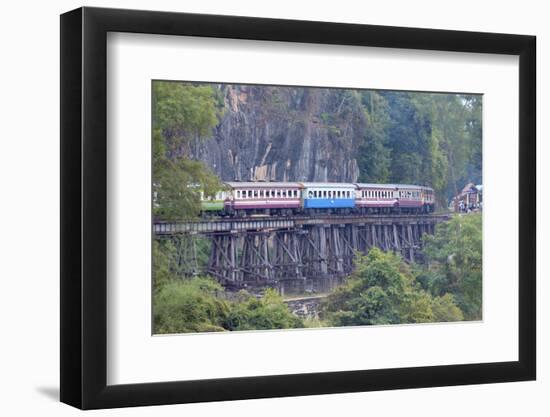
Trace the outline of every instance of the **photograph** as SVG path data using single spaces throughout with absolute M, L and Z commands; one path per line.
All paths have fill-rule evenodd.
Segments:
M 154 335 L 357 326 L 482 321 L 482 213 L 483 209 L 482 122 L 483 95 L 459 92 L 411 91 L 247 84 L 174 80 L 151 80 L 152 171 L 151 186 L 152 215 L 152 327 Z

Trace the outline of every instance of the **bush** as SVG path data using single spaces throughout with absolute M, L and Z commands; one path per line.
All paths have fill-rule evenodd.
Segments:
M 153 313 L 154 319 L 154 333 L 212 332 L 211 331 L 224 331 L 223 325 L 229 313 L 229 303 L 215 295 L 223 290 L 219 284 L 209 278 L 195 278 L 190 280 L 174 280 L 164 284 L 154 295 Z
M 232 303 L 231 310 L 223 326 L 229 330 L 261 330 L 276 329 L 299 328 L 304 327 L 302 320 L 292 314 L 277 291 L 273 289 L 267 289 L 262 297 L 258 298 L 245 292 L 241 292 L 239 301 Z
M 154 295 L 154 333 L 158 334 L 175 333 L 223 331 L 228 330 L 259 330 L 280 329 L 304 327 L 303 321 L 291 313 L 286 305 L 276 291 L 272 289 L 266 290 L 262 298 L 258 298 L 243 291 L 239 295 L 235 301 L 229 301 L 219 296 L 223 292 L 223 288 L 215 281 L 209 278 L 195 278 L 188 280 L 173 280 L 163 285 Z

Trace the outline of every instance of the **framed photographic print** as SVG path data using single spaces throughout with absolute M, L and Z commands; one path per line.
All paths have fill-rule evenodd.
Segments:
M 536 374 L 535 259 L 535 38 L 531 36 L 127 10 L 82 8 L 61 15 L 61 401 L 85 409 L 533 380 Z

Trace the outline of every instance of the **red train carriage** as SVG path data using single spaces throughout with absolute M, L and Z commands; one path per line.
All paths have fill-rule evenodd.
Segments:
M 398 185 L 397 193 L 398 203 L 399 208 L 405 211 L 418 211 L 422 209 L 423 205 L 423 200 L 422 187 L 414 185 Z
M 435 208 L 435 204 L 434 191 L 432 188 L 428 187 L 421 187 L 422 191 L 423 202 L 423 206 L 424 210 L 426 213 L 433 212 Z
M 229 213 L 240 214 L 291 214 L 293 211 L 301 209 L 301 184 L 292 182 L 227 182 L 226 184 L 231 190 L 229 197 L 225 202 L 225 211 Z
M 392 184 L 373 184 L 357 183 L 356 198 L 355 204 L 358 209 L 363 212 L 391 212 L 397 205 L 398 200 L 396 196 L 397 190 L 397 186 Z

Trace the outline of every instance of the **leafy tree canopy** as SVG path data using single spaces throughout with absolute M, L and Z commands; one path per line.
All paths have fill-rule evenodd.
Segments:
M 395 254 L 383 252 L 376 248 L 372 248 L 367 256 L 357 255 L 356 260 L 356 269 L 346 283 L 335 290 L 327 299 L 323 306 L 323 317 L 334 326 L 341 326 L 383 324 L 414 323 L 463 320 L 462 314 L 455 304 L 452 296 L 444 297 L 433 297 L 421 288 L 408 266 Z
M 210 196 L 222 188 L 219 180 L 202 162 L 189 159 L 190 147 L 196 142 L 208 137 L 218 122 L 222 112 L 219 94 L 213 86 L 204 86 L 178 82 L 154 81 L 152 99 L 153 105 L 153 183 L 154 215 L 165 220 L 188 218 L 196 215 L 200 208 L 200 190 Z
M 427 265 L 420 274 L 419 279 L 425 288 L 435 295 L 452 294 L 468 321 L 481 319 L 482 296 L 482 216 L 480 212 L 466 215 L 455 215 L 450 221 L 442 223 L 437 226 L 435 235 L 424 235 L 425 245 L 423 252 L 426 259 Z

